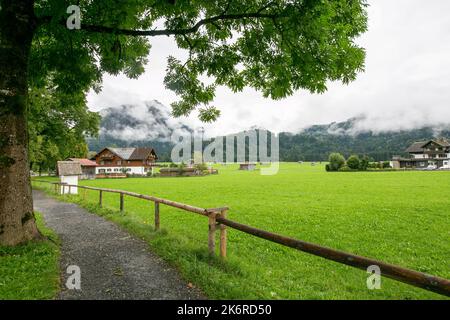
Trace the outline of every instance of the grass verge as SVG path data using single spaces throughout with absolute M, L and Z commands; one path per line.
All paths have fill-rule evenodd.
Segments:
M 45 226 L 42 216 L 38 213 L 35 213 L 37 223 L 40 231 L 48 239 L 41 241 L 33 241 L 26 244 L 13 247 L 8 247 L 0 246 L 0 299 L 5 300 L 36 300 L 53 299 L 56 295 L 59 289 L 59 240 L 56 234 L 50 229 Z

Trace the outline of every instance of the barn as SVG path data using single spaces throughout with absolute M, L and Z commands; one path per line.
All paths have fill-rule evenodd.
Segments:
M 84 180 L 91 179 L 95 179 L 96 175 L 96 171 L 97 163 L 94 161 L 88 159 L 82 158 L 70 158 L 66 160 L 68 161 L 72 161 L 79 162 L 81 166 L 81 169 L 82 173 L 80 177 L 80 179 Z
M 252 171 L 256 169 L 256 164 L 254 163 L 241 163 L 239 169 L 240 170 Z

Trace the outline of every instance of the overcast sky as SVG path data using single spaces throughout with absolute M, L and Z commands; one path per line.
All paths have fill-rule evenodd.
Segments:
M 371 0 L 369 10 L 369 31 L 357 40 L 367 51 L 366 70 L 358 76 L 357 80 L 347 85 L 329 82 L 328 91 L 321 95 L 300 91 L 288 98 L 277 101 L 263 98 L 261 94 L 248 88 L 236 95 L 226 88 L 218 88 L 213 105 L 221 109 L 222 114 L 218 121 L 213 124 L 201 124 L 196 118 L 196 114 L 181 120 L 195 127 L 204 125 L 207 135 L 216 135 L 235 132 L 255 126 L 266 128 L 275 132 L 286 131 L 296 132 L 310 125 L 342 121 L 355 116 L 365 115 L 367 119 L 359 123 L 359 129 L 380 131 L 418 127 L 425 125 L 445 125 L 450 123 L 450 0 Z M 106 107 L 112 107 L 124 104 L 141 104 L 146 101 L 155 99 L 168 106 L 177 99 L 176 95 L 164 88 L 163 80 L 165 73 L 167 55 L 173 55 L 184 58 L 185 53 L 177 49 L 172 39 L 167 37 L 156 37 L 151 39 L 152 48 L 145 74 L 137 80 L 131 80 L 123 76 L 104 76 L 103 90 L 100 94 L 90 93 L 88 99 L 89 109 L 97 111 Z

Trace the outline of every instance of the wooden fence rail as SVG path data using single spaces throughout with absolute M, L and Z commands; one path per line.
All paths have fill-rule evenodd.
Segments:
M 225 258 L 227 253 L 227 226 L 233 229 L 267 240 L 308 253 L 330 260 L 357 268 L 365 270 L 370 266 L 374 265 L 379 267 L 382 275 L 404 283 L 441 294 L 446 296 L 450 296 L 450 281 L 446 279 L 376 260 L 360 256 L 288 237 L 252 227 L 227 219 L 228 207 L 211 208 L 207 209 L 193 206 L 157 197 L 120 190 L 76 185 L 70 185 L 58 182 L 53 182 L 42 180 L 31 180 L 34 182 L 50 183 L 55 185 L 55 192 L 57 189 L 57 185 L 68 187 L 76 187 L 81 189 L 99 191 L 99 206 L 102 207 L 103 203 L 103 192 L 116 193 L 120 194 L 120 211 L 123 212 L 124 208 L 124 197 L 125 195 L 154 202 L 155 207 L 154 216 L 155 230 L 160 230 L 160 204 L 166 205 L 208 217 L 208 248 L 210 255 L 215 255 L 216 249 L 215 242 L 216 244 L 215 236 L 218 225 L 220 232 L 220 238 L 219 249 L 220 257 Z M 64 194 L 64 188 L 62 188 Z

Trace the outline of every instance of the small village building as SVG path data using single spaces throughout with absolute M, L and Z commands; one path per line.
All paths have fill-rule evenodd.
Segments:
M 256 164 L 254 163 L 241 163 L 239 169 L 240 170 L 252 171 L 256 169 Z
M 408 157 L 404 157 L 394 156 L 392 160 L 392 167 L 398 169 L 402 168 L 421 169 L 431 168 L 442 169 L 450 169 L 450 143 L 444 139 L 434 139 L 436 140 L 419 141 L 414 143 L 405 150 L 409 155 Z
M 82 174 L 81 166 L 80 162 L 76 161 L 57 161 L 57 173 L 60 179 L 60 182 L 64 184 L 71 185 L 70 187 L 62 185 L 60 188 L 60 194 L 77 194 L 77 188 L 79 176 L 83 175 Z
M 150 172 L 152 172 L 152 168 L 156 166 L 156 161 L 158 158 L 153 148 L 105 148 L 95 155 L 95 161 L 97 165 L 95 170 L 97 175 L 102 175 L 109 176 L 129 174 L 136 175 L 146 175 Z
M 82 158 L 70 158 L 66 160 L 69 161 L 75 161 L 79 162 L 81 166 L 82 174 L 80 177 L 81 180 L 91 179 L 95 179 L 96 175 L 96 171 L 97 163 L 94 161 L 88 159 Z

